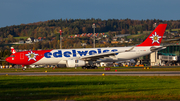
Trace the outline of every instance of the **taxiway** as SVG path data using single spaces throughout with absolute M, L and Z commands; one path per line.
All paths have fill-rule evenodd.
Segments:
M 180 76 L 180 71 L 127 71 L 125 72 L 23 72 L 7 73 L 0 73 L 0 75 L 13 75 L 28 76 L 46 76 L 50 75 L 48 76 L 53 75 L 112 75 L 127 76 Z

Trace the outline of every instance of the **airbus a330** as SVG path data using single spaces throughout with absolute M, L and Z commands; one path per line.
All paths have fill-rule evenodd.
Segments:
M 62 49 L 42 50 L 38 50 L 26 51 L 16 52 L 14 48 L 12 47 L 11 49 L 12 53 L 7 59 L 6 57 L 6 61 L 13 64 L 22 65 L 47 65 L 45 64 L 51 65 L 55 65 L 59 64 L 64 65 L 67 67 L 83 67 L 85 68 L 89 66 L 90 67 L 97 67 L 93 64 L 98 60 L 106 61 L 108 62 L 109 61 L 113 62 L 114 61 L 121 61 L 133 59 L 150 54 L 151 53 L 158 50 L 164 49 L 164 47 L 162 46 L 160 46 L 161 41 L 163 37 L 167 24 L 159 24 L 153 32 L 147 37 L 145 41 L 140 44 L 136 46 L 128 47 L 116 47 L 96 48 L 89 48 L 69 49 Z

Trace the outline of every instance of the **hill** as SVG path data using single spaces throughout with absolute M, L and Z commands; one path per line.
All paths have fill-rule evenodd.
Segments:
M 178 33 L 179 31 L 180 24 L 180 20 L 173 20 L 165 21 L 157 19 L 149 20 L 150 19 L 145 20 L 141 20 L 121 19 L 110 19 L 106 20 L 96 19 L 91 18 L 93 19 L 66 19 L 50 20 L 42 22 L 31 23 L 27 24 L 23 24 L 15 26 L 9 26 L 1 28 L 0 29 L 0 43 L 2 44 L 6 44 L 19 41 L 20 39 L 24 40 L 28 37 L 32 37 L 36 38 L 41 37 L 45 38 L 45 42 L 41 42 L 31 45 L 27 44 L 14 46 L 15 48 L 22 49 L 42 49 L 55 48 L 59 48 L 59 30 L 62 29 L 63 31 L 63 39 L 64 45 L 63 43 L 63 48 L 72 48 L 83 47 L 80 45 L 82 41 L 87 43 L 87 47 L 91 47 L 92 45 L 92 40 L 89 38 L 81 39 L 75 38 L 77 39 L 68 39 L 68 36 L 71 35 L 86 33 L 93 33 L 92 24 L 95 23 L 96 25 L 96 33 L 100 33 L 105 32 L 109 35 L 108 39 L 102 38 L 101 41 L 97 41 L 99 47 L 104 46 L 104 47 L 109 46 L 114 46 L 110 44 L 110 42 L 115 34 L 123 34 L 128 33 L 132 34 L 131 38 L 133 38 L 139 36 L 143 36 L 142 33 L 148 33 L 148 31 L 152 31 L 154 29 L 153 24 L 155 23 L 159 24 L 162 23 L 166 23 L 168 24 L 167 28 L 168 30 L 177 29 Z M 102 45 L 100 42 L 104 40 L 108 40 L 106 45 Z M 4 45 L 0 47 L 0 49 L 10 48 L 9 47 L 9 46 Z M 117 33 L 112 33 L 112 32 L 116 32 Z

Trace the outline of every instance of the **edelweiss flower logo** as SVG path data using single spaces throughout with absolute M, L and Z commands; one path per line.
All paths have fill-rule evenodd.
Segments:
M 161 36 L 157 35 L 156 31 L 154 36 L 152 33 L 153 36 L 150 37 L 152 40 L 153 41 L 152 44 L 155 42 L 159 43 L 159 38 L 161 38 Z
M 31 59 L 35 61 L 37 60 L 35 59 L 38 54 L 36 54 L 31 51 L 30 53 L 28 52 L 29 53 L 24 55 L 28 56 L 29 59 L 27 60 L 30 61 Z

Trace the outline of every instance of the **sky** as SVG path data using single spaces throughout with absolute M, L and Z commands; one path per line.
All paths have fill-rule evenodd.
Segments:
M 134 20 L 158 19 L 163 20 L 180 20 L 180 12 L 179 14 L 180 6 L 180 0 L 0 0 L 0 28 L 3 27 L 14 25 L 26 24 L 31 23 L 56 19 L 90 19 L 92 18 L 105 20 L 110 19 L 126 19 L 126 18 Z

